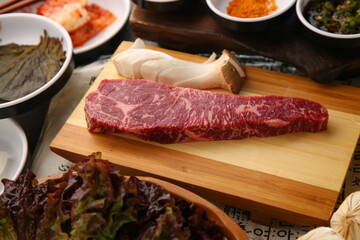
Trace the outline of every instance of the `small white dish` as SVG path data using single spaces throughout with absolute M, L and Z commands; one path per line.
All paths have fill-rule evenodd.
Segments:
M 228 14 L 226 8 L 231 0 L 206 0 L 207 5 L 211 12 L 213 17 L 222 25 L 227 28 L 231 30 L 240 31 L 260 31 L 268 29 L 268 27 L 272 25 L 280 22 L 292 14 L 292 8 L 295 4 L 296 0 L 276 0 L 277 8 L 275 11 L 266 16 L 261 17 L 249 18 L 243 18 L 231 16 Z
M 0 119 L 0 152 L 5 152 L 7 156 L 7 160 L 3 166 L 4 162 L 1 163 L 0 170 L 0 179 L 6 178 L 12 180 L 16 180 L 20 175 L 24 167 L 27 160 L 28 152 L 28 144 L 26 136 L 23 130 L 19 124 L 14 120 L 10 118 Z M 0 182 L 0 193 L 2 193 L 4 188 L 3 184 Z

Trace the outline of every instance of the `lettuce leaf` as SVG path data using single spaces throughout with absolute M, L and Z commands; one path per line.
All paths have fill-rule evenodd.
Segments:
M 3 180 L 5 187 L 4 193 L 0 196 L 0 239 L 9 240 L 17 239 L 32 240 L 48 239 L 63 240 L 108 240 L 112 239 L 123 240 L 133 240 L 200 239 L 206 239 L 221 240 L 223 236 L 214 222 L 207 219 L 205 211 L 184 200 L 173 197 L 160 186 L 142 181 L 135 177 L 125 177 L 107 161 L 101 159 L 101 153 L 96 152 L 72 167 L 61 178 L 54 180 L 49 180 L 42 184 L 37 184 L 34 174 L 30 171 L 20 177 L 19 183 L 8 180 Z
M 164 239 L 175 239 L 182 240 L 189 239 L 190 235 L 190 231 L 186 228 L 182 228 L 183 222 L 179 220 L 180 216 L 174 212 L 171 207 L 167 207 L 165 213 L 160 215 L 156 220 L 156 225 L 147 228 L 141 237 L 141 240 Z
M 8 209 L 1 203 L 0 204 L 0 239 L 7 240 L 14 240 L 18 239 L 14 223 L 10 215 L 10 213 Z

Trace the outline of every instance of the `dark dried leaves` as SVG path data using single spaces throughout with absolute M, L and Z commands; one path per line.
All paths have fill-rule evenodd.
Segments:
M 41 36 L 39 45 L 20 45 L 13 43 L 1 46 L 0 47 L 0 100 L 3 102 L 15 100 L 32 92 L 39 88 L 51 80 L 60 69 L 65 59 L 65 53 L 62 48 L 62 40 L 53 37 L 49 37 L 46 31 L 44 31 L 44 36 Z

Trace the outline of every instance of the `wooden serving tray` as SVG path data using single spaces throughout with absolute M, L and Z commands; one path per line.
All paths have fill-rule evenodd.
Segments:
M 50 145 L 51 150 L 72 162 L 76 162 L 95 151 L 102 152 L 104 158 L 113 162 L 127 175 L 144 175 L 159 178 L 182 186 L 210 200 L 227 204 L 251 211 L 251 218 L 255 221 L 270 224 L 272 217 L 297 224 L 308 225 L 322 225 L 327 224 L 331 216 L 356 145 L 359 137 L 360 129 L 360 89 L 336 84 L 323 85 L 306 78 L 246 66 L 247 78 L 241 91 L 241 95 L 278 95 L 302 97 L 319 102 L 329 109 L 329 119 L 328 130 L 320 133 L 299 133 L 267 138 L 253 138 L 240 140 L 186 143 L 176 144 L 161 144 L 143 141 L 125 134 L 102 134 L 90 133 L 87 129 L 84 111 L 85 100 L 83 98 Z M 101 80 L 121 78 L 110 59 L 89 90 L 90 92 L 96 89 Z M 204 57 L 153 47 L 149 47 L 185 60 L 200 62 L 205 61 Z M 132 42 L 122 42 L 116 52 L 124 51 L 131 46 Z
M 148 40 L 155 41 L 164 47 L 191 53 L 210 53 L 213 51 L 222 51 L 224 48 L 239 54 L 255 54 L 264 56 L 281 61 L 295 67 L 305 76 L 317 82 L 324 83 L 356 76 L 360 76 L 360 48 L 340 48 L 328 47 L 306 37 L 301 25 L 295 13 L 295 6 L 292 10 L 293 14 L 285 21 L 272 27 L 265 31 L 257 32 L 239 32 L 228 30 L 213 19 L 207 6 L 204 0 L 195 2 L 189 7 L 181 11 L 173 12 L 160 12 L 144 9 L 136 6 L 131 13 L 129 21 L 133 34 L 137 37 Z

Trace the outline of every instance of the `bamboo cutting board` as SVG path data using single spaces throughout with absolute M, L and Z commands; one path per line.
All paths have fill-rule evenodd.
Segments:
M 246 67 L 247 79 L 239 95 L 279 95 L 301 97 L 316 101 L 328 108 L 329 112 L 328 130 L 320 133 L 298 133 L 268 138 L 253 138 L 240 140 L 171 144 L 164 145 L 156 143 L 143 141 L 125 134 L 97 134 L 88 132 L 83 108 L 85 103 L 83 98 L 50 145 L 51 150 L 72 162 L 76 162 L 95 151 L 102 151 L 104 159 L 108 159 L 117 165 L 125 175 L 147 175 L 173 182 L 191 190 L 211 200 L 249 210 L 254 221 L 269 224 L 273 218 L 304 225 L 325 225 L 329 221 L 359 137 L 360 129 L 360 89 L 336 84 L 322 85 L 305 78 L 251 67 Z M 89 90 L 90 92 L 96 89 L 101 80 L 121 78 L 110 59 Z M 200 62 L 205 61 L 203 57 L 159 48 L 149 47 L 169 54 L 182 59 Z M 122 42 L 116 52 L 123 51 L 131 46 L 132 42 Z

